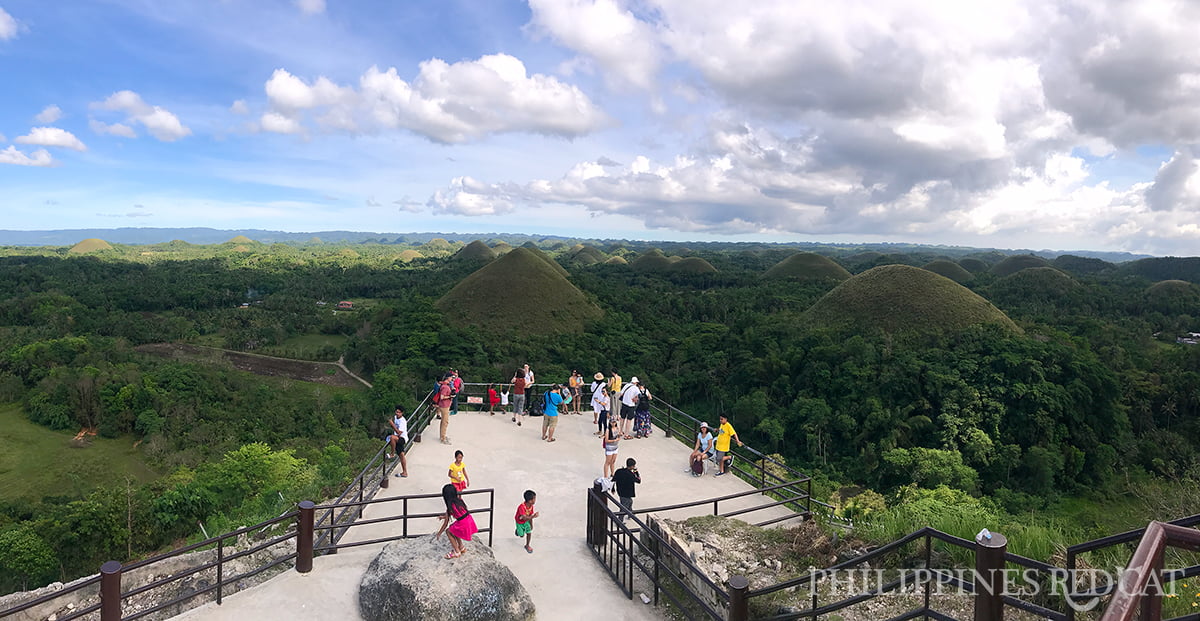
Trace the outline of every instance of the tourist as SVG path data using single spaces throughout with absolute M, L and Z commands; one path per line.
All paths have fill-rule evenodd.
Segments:
M 594 415 L 593 423 L 598 425 L 598 431 L 593 435 L 600 436 L 606 431 L 608 418 L 610 401 L 604 381 L 604 377 L 602 373 L 598 372 L 593 376 L 595 380 L 591 386 L 592 394 L 591 404 L 593 409 Z
M 407 423 L 402 405 L 396 405 L 393 418 L 389 422 L 391 430 L 388 439 L 390 446 L 390 452 L 387 456 L 389 460 L 398 456 L 400 461 L 402 471 L 394 476 L 405 478 L 408 476 L 407 469 L 406 454 L 408 441 L 407 434 Z
M 489 414 L 494 416 L 496 406 L 501 403 L 501 398 L 497 392 L 493 384 L 488 384 L 487 395 L 489 406 Z
M 460 492 L 465 490 L 469 485 L 469 475 L 466 471 L 466 467 L 463 461 L 464 453 L 460 450 L 456 450 L 454 454 L 455 460 L 449 467 L 448 475 L 454 488 Z
M 555 442 L 554 434 L 559 416 L 559 407 L 565 403 L 569 405 L 569 396 L 565 398 L 562 394 L 564 390 L 560 384 L 555 384 L 544 394 L 543 403 L 544 410 L 542 428 L 542 439 L 549 442 Z
M 720 422 L 718 433 L 714 442 L 716 454 L 716 459 L 719 471 L 713 476 L 720 476 L 727 473 L 728 465 L 732 461 L 732 457 L 728 456 L 731 446 L 731 441 L 736 440 L 739 447 L 744 446 L 738 435 L 728 420 L 727 416 L 723 414 L 719 418 Z
M 612 477 L 617 493 L 620 504 L 623 508 L 620 521 L 624 522 L 627 516 L 632 516 L 633 500 L 636 494 L 635 484 L 640 484 L 641 480 L 636 465 L 635 459 L 629 457 L 626 461 L 626 467 L 617 470 Z
M 541 515 L 533 509 L 536 502 L 536 492 L 527 489 L 524 493 L 524 502 L 518 505 L 515 515 L 516 526 L 515 531 L 517 537 L 524 536 L 526 540 L 524 548 L 528 553 L 532 554 L 533 550 L 531 546 L 531 536 L 533 529 L 533 520 Z
M 450 383 L 452 391 L 452 399 L 450 409 L 450 414 L 455 416 L 458 412 L 458 406 L 459 394 L 462 390 L 463 382 L 457 369 L 452 369 L 450 372 L 451 378 Z
M 699 430 L 697 434 L 694 449 L 689 458 L 689 472 L 694 476 L 702 476 L 704 467 L 704 461 L 713 456 L 713 437 L 711 433 L 707 422 L 701 422 Z
M 527 362 L 523 367 L 522 372 L 525 379 L 525 391 L 526 397 L 525 404 L 527 412 L 533 412 L 535 404 L 534 399 L 537 397 L 535 387 L 535 376 Z
M 574 404 L 574 408 L 568 408 L 578 415 L 580 413 L 579 408 L 580 382 L 582 378 L 577 370 L 573 370 L 568 380 L 568 387 Z
M 510 402 L 510 396 L 509 387 L 506 385 L 502 385 L 500 396 L 501 413 L 507 413 Z
M 610 376 L 607 382 L 607 389 L 610 399 L 614 401 L 614 407 L 616 404 L 615 402 L 623 386 L 621 377 L 615 368 L 611 368 L 610 371 Z
M 631 435 L 639 391 L 637 384 L 639 379 L 634 375 L 629 383 L 624 386 L 619 394 L 621 426 L 621 429 L 625 439 L 633 439 Z
M 452 550 L 444 556 L 448 559 L 457 558 L 466 552 L 465 542 L 471 541 L 472 536 L 479 530 L 459 492 L 452 484 L 445 484 L 442 489 L 442 494 L 446 509 L 446 513 L 442 515 L 443 523 L 435 536 L 435 541 L 443 532 L 447 532 L 448 538 L 451 544 Z
M 634 426 L 633 429 L 635 438 L 645 438 L 651 436 L 652 430 L 650 408 L 650 402 L 653 397 L 636 377 L 631 379 L 631 383 L 638 389 L 635 408 Z
M 607 478 L 611 477 L 615 471 L 615 464 L 618 447 L 621 436 L 618 422 L 616 417 L 610 417 L 609 427 L 602 439 L 602 445 L 604 449 L 605 459 L 603 471 L 603 476 Z
M 447 434 L 449 423 L 450 410 L 453 400 L 453 391 L 451 381 L 451 376 L 447 375 L 442 378 L 436 399 L 435 404 L 440 421 L 440 429 L 439 433 L 441 443 L 446 444 L 450 444 L 450 439 Z
M 524 409 L 526 398 L 526 382 L 524 373 L 522 369 L 518 369 L 515 373 L 511 381 L 513 385 L 513 414 L 512 421 L 517 423 L 519 427 L 524 414 Z

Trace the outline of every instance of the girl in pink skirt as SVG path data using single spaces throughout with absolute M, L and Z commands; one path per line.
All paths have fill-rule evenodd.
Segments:
M 435 536 L 436 540 L 443 532 L 447 532 L 452 549 L 444 558 L 449 559 L 457 558 L 466 552 L 465 542 L 470 541 L 472 537 L 478 530 L 477 525 L 453 484 L 447 484 L 441 489 L 447 512 L 442 516 L 443 524 Z M 451 525 L 451 517 L 454 521 Z

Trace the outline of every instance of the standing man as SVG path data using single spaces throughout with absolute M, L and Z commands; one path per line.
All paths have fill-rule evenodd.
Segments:
M 459 392 L 462 390 L 463 382 L 457 369 L 452 369 L 450 372 L 451 378 L 452 400 L 450 408 L 450 414 L 455 416 L 458 412 L 458 408 Z
M 731 446 L 731 440 L 736 440 L 739 447 L 743 446 L 743 442 L 738 437 L 736 432 L 728 420 L 727 416 L 723 414 L 719 416 L 720 423 L 717 436 L 714 442 L 718 471 L 714 476 L 719 476 L 727 474 L 729 462 L 733 457 L 727 457 Z
M 447 434 L 449 422 L 450 410 L 453 399 L 453 390 L 451 384 L 451 376 L 447 375 L 442 378 L 435 403 L 440 420 L 440 441 L 444 444 L 450 444 L 450 439 Z
M 395 476 L 404 478 L 408 476 L 407 470 L 406 455 L 408 441 L 407 434 L 407 423 L 404 411 L 401 405 L 396 405 L 393 418 L 389 422 L 392 432 L 389 438 L 391 452 L 388 456 L 389 459 L 393 458 L 398 455 L 402 469 L 402 473 L 396 473 Z
M 624 386 L 621 390 L 619 399 L 621 404 L 620 410 L 621 424 L 621 428 L 625 439 L 632 439 L 632 432 L 633 422 L 639 398 L 638 378 L 634 375 L 629 383 Z
M 563 404 L 564 399 L 561 393 L 562 389 L 560 385 L 556 384 L 546 391 L 544 398 L 544 410 L 542 430 L 542 439 L 551 442 L 555 441 L 554 434 L 559 416 L 559 407 Z
M 612 479 L 617 491 L 619 502 L 623 509 L 620 521 L 624 522 L 627 516 L 632 515 L 633 501 L 636 494 L 635 485 L 642 483 L 637 469 L 635 459 L 629 457 L 626 461 L 626 467 L 617 470 L 613 475 Z
M 517 423 L 519 427 L 524 414 L 524 409 L 526 398 L 526 381 L 523 369 L 518 369 L 511 380 L 513 387 L 513 414 L 512 421 Z

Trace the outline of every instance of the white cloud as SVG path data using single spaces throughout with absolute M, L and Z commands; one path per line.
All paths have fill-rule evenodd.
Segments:
M 229 109 L 232 114 L 239 115 L 245 115 L 249 114 L 249 109 L 245 100 L 234 100 Z
M 0 164 L 7 164 L 29 166 L 47 167 L 56 165 L 57 163 L 45 149 L 38 149 L 28 155 L 18 150 L 13 146 L 10 146 L 5 149 L 0 151 Z
M 5 134 L 0 133 L 0 142 L 7 142 L 7 138 L 3 135 Z
M 619 84 L 626 83 L 645 89 L 652 86 L 661 62 L 662 51 L 651 25 L 640 20 L 618 0 L 529 0 L 532 16 L 531 26 L 534 31 L 547 34 L 556 41 L 591 58 L 604 69 L 606 77 Z
M 63 114 L 61 109 L 56 105 L 50 105 L 45 108 L 37 115 L 35 116 L 35 120 L 41 123 L 53 123 L 62 118 Z
M 2 8 L 0 8 L 0 41 L 13 39 L 17 36 L 19 29 L 19 24 L 15 19 Z
M 338 85 L 323 76 L 311 83 L 278 68 L 264 86 L 274 114 L 298 123 L 309 113 L 323 130 L 357 133 L 403 128 L 441 143 L 460 143 L 494 134 L 522 132 L 571 137 L 584 135 L 608 123 L 608 119 L 579 88 L 542 74 L 528 75 L 524 64 L 516 57 L 501 54 L 450 64 L 436 58 L 422 63 L 417 77 L 410 83 L 401 78 L 394 67 L 384 72 L 373 66 L 360 78 L 358 89 Z
M 102 135 L 110 135 L 131 138 L 136 138 L 137 134 L 130 126 L 119 123 L 108 124 L 95 119 L 89 119 L 89 127 L 94 133 Z
M 295 0 L 295 4 L 300 11 L 306 15 L 310 15 L 323 13 L 326 9 L 326 0 Z
M 90 105 L 96 109 L 119 111 L 127 115 L 127 123 L 139 123 L 152 135 L 160 141 L 171 142 L 192 134 L 191 130 L 182 124 L 174 114 L 159 106 L 152 106 L 144 102 L 139 94 L 132 91 L 124 90 L 115 93 L 102 102 L 95 102 Z
M 296 120 L 274 112 L 269 112 L 262 115 L 260 119 L 260 125 L 263 130 L 269 132 L 285 134 L 295 134 L 300 133 L 304 130 Z
M 88 148 L 73 134 L 60 128 L 52 127 L 36 127 L 31 129 L 29 134 L 17 137 L 14 142 L 24 144 L 59 147 L 80 151 L 84 151 Z

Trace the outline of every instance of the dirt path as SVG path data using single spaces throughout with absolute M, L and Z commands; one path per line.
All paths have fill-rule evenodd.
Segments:
M 276 357 L 187 344 L 171 343 L 159 343 L 136 346 L 137 351 L 168 358 L 200 362 L 227 363 L 238 369 L 260 375 L 279 377 L 333 386 L 355 388 L 362 386 L 370 388 L 371 384 L 349 371 L 344 365 L 342 357 L 336 362 L 318 362 Z

